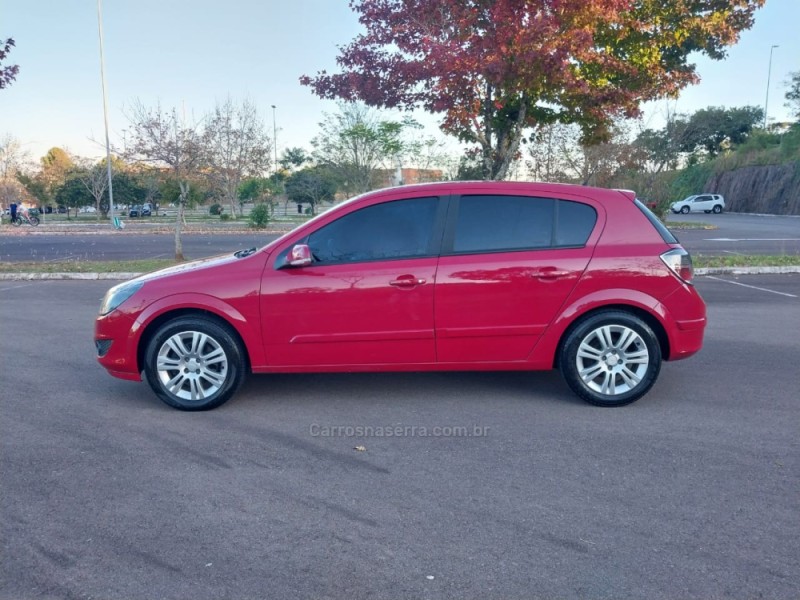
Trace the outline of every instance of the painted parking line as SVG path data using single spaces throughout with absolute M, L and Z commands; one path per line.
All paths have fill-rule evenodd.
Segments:
M 15 289 L 17 289 L 31 286 L 32 284 L 21 284 L 23 285 L 18 285 L 4 288 L 0 288 L 0 292 L 3 292 Z
M 739 286 L 775 294 L 788 297 L 794 298 L 798 298 L 797 295 L 781 292 L 769 289 L 751 285 L 745 284 L 724 279 L 712 276 L 706 276 L 707 278 Z

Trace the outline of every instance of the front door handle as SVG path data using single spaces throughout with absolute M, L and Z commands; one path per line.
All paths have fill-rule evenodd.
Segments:
M 545 267 L 530 274 L 532 277 L 542 279 L 553 279 L 563 277 L 570 275 L 570 271 L 562 270 L 555 267 Z
M 419 278 L 409 275 L 405 275 L 399 277 L 396 279 L 389 282 L 390 285 L 397 287 L 409 288 L 425 284 L 426 280 L 423 278 Z

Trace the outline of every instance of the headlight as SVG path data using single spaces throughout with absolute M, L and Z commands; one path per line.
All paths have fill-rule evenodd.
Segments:
M 100 308 L 100 315 L 105 315 L 114 310 L 138 291 L 143 285 L 144 281 L 133 281 L 119 284 L 111 288 L 106 294 Z

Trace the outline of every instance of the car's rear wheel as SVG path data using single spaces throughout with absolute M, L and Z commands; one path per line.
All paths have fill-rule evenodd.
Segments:
M 158 397 L 172 407 L 189 411 L 206 410 L 218 407 L 232 397 L 242 384 L 247 367 L 244 352 L 235 334 L 226 326 L 208 318 L 195 316 L 177 318 L 162 325 L 151 338 L 145 350 L 144 369 L 147 381 Z
M 680 210 L 680 211 L 682 214 L 686 214 L 690 212 L 690 208 L 687 206 L 683 206 Z
M 659 342 L 651 328 L 641 319 L 630 313 L 619 311 L 603 311 L 592 315 L 581 322 L 572 330 L 562 345 L 559 360 L 560 369 L 567 383 L 575 393 L 589 403 L 601 406 L 621 406 L 634 402 L 645 394 L 655 382 L 659 373 L 662 359 Z
M 715 205 L 713 208 L 713 212 L 716 214 L 718 214 L 722 212 L 722 206 L 720 205 Z

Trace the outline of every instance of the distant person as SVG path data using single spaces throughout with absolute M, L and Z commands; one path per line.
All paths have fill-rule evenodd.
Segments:
M 17 214 L 17 209 L 18 207 L 15 201 L 10 204 L 10 213 L 11 221 L 12 223 L 16 222 Z

